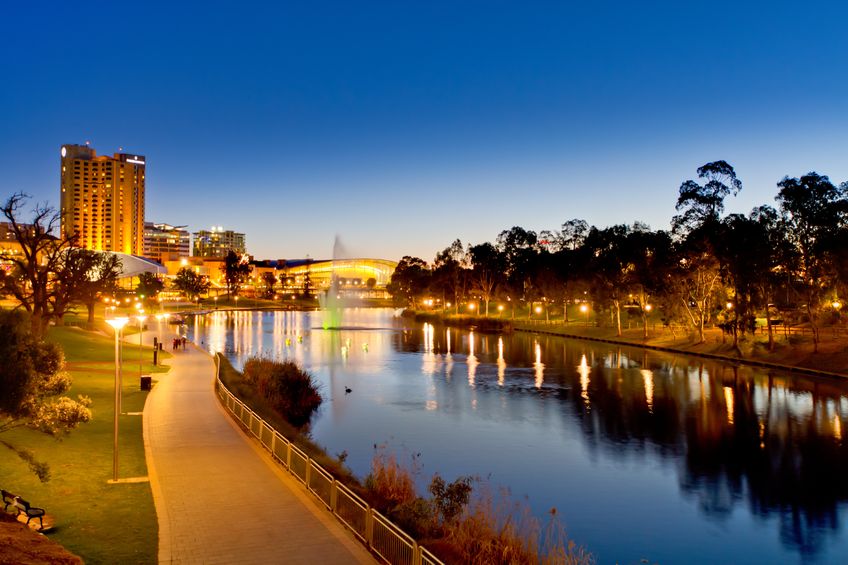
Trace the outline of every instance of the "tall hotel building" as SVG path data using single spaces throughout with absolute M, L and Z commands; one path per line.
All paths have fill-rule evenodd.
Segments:
M 61 227 L 63 236 L 77 235 L 79 247 L 100 251 L 110 251 L 141 256 L 144 252 L 145 156 L 130 154 L 116 153 L 111 157 L 97 155 L 94 149 L 86 145 L 62 145 L 61 150 Z

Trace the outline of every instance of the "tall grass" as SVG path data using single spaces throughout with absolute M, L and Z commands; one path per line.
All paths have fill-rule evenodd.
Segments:
M 494 496 L 489 486 L 472 477 L 461 477 L 448 484 L 436 473 L 428 488 L 431 497 L 418 496 L 415 487 L 415 476 L 420 468 L 414 456 L 407 465 L 401 464 L 393 453 L 389 453 L 384 446 L 378 446 L 372 461 L 372 468 L 365 484 L 371 503 L 447 563 L 459 563 L 473 565 L 521 564 L 532 565 L 587 565 L 595 563 L 593 555 L 569 539 L 555 508 L 550 511 L 544 528 L 540 519 L 533 516 L 526 501 L 514 501 L 505 489 Z

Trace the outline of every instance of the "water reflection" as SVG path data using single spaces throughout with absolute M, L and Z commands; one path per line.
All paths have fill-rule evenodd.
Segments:
M 395 435 L 408 446 L 427 446 L 433 469 L 470 473 L 469 462 L 477 460 L 519 494 L 527 493 L 539 514 L 552 505 L 567 508 L 582 497 L 589 497 L 569 526 L 569 532 L 609 559 L 631 561 L 635 556 L 625 551 L 645 542 L 656 529 L 682 528 L 680 546 L 666 539 L 644 548 L 653 557 L 670 547 L 665 562 L 678 561 L 694 543 L 715 548 L 695 560 L 757 562 L 749 541 L 756 537 L 764 554 L 782 560 L 786 547 L 801 555 L 825 560 L 848 550 L 848 537 L 842 522 L 848 497 L 848 451 L 841 436 L 848 404 L 848 386 L 842 382 L 807 378 L 646 351 L 522 334 L 503 336 L 466 332 L 430 325 L 406 326 L 380 314 L 363 311 L 351 331 L 323 331 L 318 314 L 221 312 L 197 320 L 192 330 L 211 351 L 222 351 L 236 361 L 259 352 L 295 359 L 324 378 L 332 400 L 316 421 L 313 434 L 333 452 L 348 450 L 355 472 L 367 473 L 370 445 Z M 674 491 L 698 511 L 690 516 L 675 503 L 666 504 L 663 516 L 634 518 L 619 506 L 622 496 L 608 493 L 617 481 L 658 504 L 667 496 L 668 477 L 675 477 Z M 519 461 L 558 462 L 527 474 Z M 355 393 L 345 398 L 342 387 L 356 380 Z M 572 481 L 563 482 L 558 466 L 569 470 Z M 609 531 L 622 532 L 619 547 L 609 537 Z M 454 368 L 467 374 L 467 379 L 451 380 Z M 418 412 L 437 415 L 438 420 L 423 420 Z M 767 522 L 774 538 L 763 534 L 762 523 Z M 713 523 L 729 525 L 716 535 Z M 597 510 L 596 523 L 587 508 Z

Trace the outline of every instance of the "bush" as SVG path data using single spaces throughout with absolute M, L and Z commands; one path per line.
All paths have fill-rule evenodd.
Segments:
M 384 513 L 399 526 L 422 543 L 446 563 L 481 564 L 539 564 L 588 565 L 596 562 L 592 555 L 568 539 L 555 509 L 551 509 L 547 526 L 542 529 L 540 521 L 531 514 L 529 507 L 525 502 L 513 502 L 506 490 L 494 498 L 487 487 L 476 493 L 473 486 L 479 479 L 463 476 L 449 484 L 436 473 L 428 488 L 432 498 L 428 499 L 416 495 L 414 478 L 419 469 L 417 458 L 413 456 L 410 467 L 400 464 L 393 453 L 388 453 L 384 445 L 377 447 L 372 463 L 372 470 L 366 480 L 367 497 L 378 510 Z
M 263 357 L 251 357 L 245 362 L 243 372 L 246 383 L 256 386 L 260 394 L 287 420 L 296 427 L 303 427 L 308 423 L 312 415 L 322 402 L 322 398 L 312 376 L 291 361 L 278 361 Z

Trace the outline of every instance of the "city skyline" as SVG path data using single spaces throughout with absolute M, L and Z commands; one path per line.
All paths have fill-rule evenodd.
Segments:
M 799 176 L 814 170 L 838 183 L 848 179 L 844 78 L 832 70 L 845 67 L 846 51 L 839 41 L 845 7 L 821 3 L 815 9 L 788 6 L 744 7 L 714 2 L 702 5 L 575 7 L 511 10 L 505 5 L 350 6 L 225 8 L 185 4 L 166 12 L 154 3 L 145 12 L 112 6 L 106 11 L 57 4 L 49 21 L 42 21 L 40 8 L 16 5 L 4 31 L 14 53 L 1 64 L 10 84 L 0 95 L 5 120 L 0 143 L 0 188 L 6 195 L 22 190 L 58 208 L 60 145 L 90 141 L 101 153 L 136 152 L 147 157 L 147 220 L 187 225 L 192 232 L 217 225 L 248 235 L 248 252 L 259 258 L 329 257 L 337 234 L 351 255 L 394 258 L 409 254 L 428 260 L 457 237 L 467 244 L 494 240 L 499 232 L 516 225 L 535 230 L 554 229 L 575 216 L 598 226 L 644 221 L 656 229 L 668 229 L 680 183 L 695 176 L 697 166 L 722 158 L 733 165 L 744 185 L 740 195 L 727 201 L 727 212 L 748 212 L 753 206 L 773 203 L 782 176 Z M 127 14 L 118 31 L 109 25 Z

